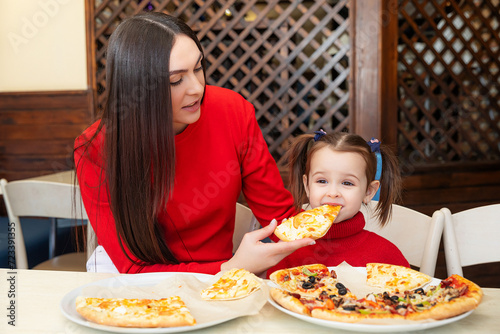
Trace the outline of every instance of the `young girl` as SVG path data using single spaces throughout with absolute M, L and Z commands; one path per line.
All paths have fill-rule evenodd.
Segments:
M 288 153 L 291 190 L 297 208 L 301 208 L 307 202 L 313 208 L 327 204 L 342 206 L 339 215 L 330 229 L 324 237 L 317 240 L 315 245 L 302 248 L 294 252 L 268 271 L 268 275 L 276 270 L 305 264 L 320 263 L 330 266 L 335 266 L 345 261 L 353 266 L 364 266 L 370 262 L 381 262 L 409 267 L 409 263 L 395 245 L 377 234 L 364 230 L 365 220 L 360 210 L 362 204 L 367 204 L 380 188 L 380 198 L 375 211 L 383 227 L 390 218 L 391 205 L 400 198 L 400 176 L 396 157 L 376 139 L 368 142 L 358 135 L 341 132 L 327 134 L 319 130 L 315 135 L 304 135 L 297 137 Z M 377 168 L 377 152 L 381 153 L 382 171 L 380 181 L 375 180 Z
M 111 35 L 107 48 L 106 85 L 107 100 L 101 118 L 87 129 L 75 142 L 75 161 L 78 180 L 85 208 L 99 243 L 119 272 L 126 273 L 161 271 L 187 271 L 214 274 L 222 269 L 243 268 L 260 275 L 296 249 L 312 243 L 311 239 L 288 243 L 260 243 L 272 233 L 276 225 L 268 223 L 275 217 L 286 217 L 296 213 L 291 194 L 285 189 L 277 167 L 268 149 L 256 120 L 254 107 L 240 95 L 227 89 L 206 85 L 204 54 L 196 34 L 182 21 L 166 14 L 149 12 L 124 20 Z M 236 201 L 241 193 L 264 228 L 246 234 L 234 256 L 232 242 L 235 220 Z

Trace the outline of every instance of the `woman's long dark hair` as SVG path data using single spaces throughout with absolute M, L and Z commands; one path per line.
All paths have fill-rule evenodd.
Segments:
M 179 263 L 165 242 L 163 232 L 157 221 L 158 214 L 163 211 L 173 188 L 175 173 L 175 134 L 173 128 L 173 116 L 169 75 L 170 54 L 177 35 L 182 34 L 191 38 L 197 45 L 199 50 L 203 53 L 201 45 L 194 32 L 180 19 L 161 13 L 150 12 L 138 15 L 125 20 L 118 26 L 109 39 L 106 61 L 106 102 L 97 132 L 104 131 L 105 182 L 100 185 L 108 185 L 111 210 L 113 214 L 120 244 L 127 257 L 132 261 L 123 244 L 144 265 L 158 263 Z M 203 71 L 205 75 L 205 65 L 202 61 Z

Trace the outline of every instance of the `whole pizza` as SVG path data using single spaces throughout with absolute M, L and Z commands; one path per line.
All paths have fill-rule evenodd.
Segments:
M 380 263 L 371 263 L 366 265 L 367 275 L 367 285 L 374 287 L 382 288 L 384 292 L 375 292 L 362 296 L 356 296 L 349 290 L 348 282 L 340 282 L 334 270 L 329 271 L 326 266 L 319 264 L 306 265 L 298 267 L 279 270 L 270 275 L 270 279 L 280 288 L 271 288 L 271 297 L 284 308 L 297 313 L 317 318 L 341 322 L 354 323 L 372 319 L 439 320 L 453 317 L 474 309 L 480 304 L 483 294 L 481 288 L 469 280 L 457 275 L 453 275 L 441 281 L 438 285 L 432 286 L 428 284 L 433 278 L 410 268 Z

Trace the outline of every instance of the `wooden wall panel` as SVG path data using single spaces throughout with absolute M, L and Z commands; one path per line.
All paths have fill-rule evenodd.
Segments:
M 55 92 L 0 93 L 0 178 L 5 178 L 9 181 L 48 174 L 73 168 L 72 152 L 74 139 L 90 124 L 92 118 L 91 99 L 91 91 L 63 91 Z

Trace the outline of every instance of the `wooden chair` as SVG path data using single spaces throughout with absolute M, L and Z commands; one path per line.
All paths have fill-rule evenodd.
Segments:
M 392 206 L 392 215 L 391 219 L 384 227 L 380 227 L 378 221 L 374 216 L 375 208 L 378 201 L 372 201 L 365 207 L 363 206 L 361 210 L 365 216 L 366 224 L 365 229 L 376 233 L 390 241 L 398 247 L 411 265 L 419 268 L 422 273 L 433 276 L 435 271 L 441 237 L 443 232 L 444 220 L 444 215 L 440 210 L 435 211 L 431 217 L 414 210 L 394 204 Z
M 457 274 L 463 277 L 463 267 L 478 264 L 496 262 L 500 262 L 500 247 L 498 244 L 498 237 L 500 234 L 500 204 L 495 204 L 475 208 L 452 214 L 448 208 L 441 209 L 445 217 L 445 221 L 443 238 L 447 272 L 448 275 Z
M 24 270 L 29 268 L 24 240 L 21 227 L 20 217 L 38 217 L 56 219 L 87 220 L 87 215 L 81 202 L 79 188 L 75 191 L 73 182 L 74 174 L 73 170 L 36 178 L 8 182 L 4 179 L 0 180 L 1 187 L 10 223 L 14 223 L 15 231 L 14 237 L 15 245 L 16 267 Z M 88 252 L 74 252 L 54 257 L 34 267 L 33 269 L 52 270 L 86 271 L 85 266 Z M 55 225 L 54 222 L 49 240 L 53 249 L 55 234 Z M 88 230 L 88 235 L 92 234 L 93 230 Z

